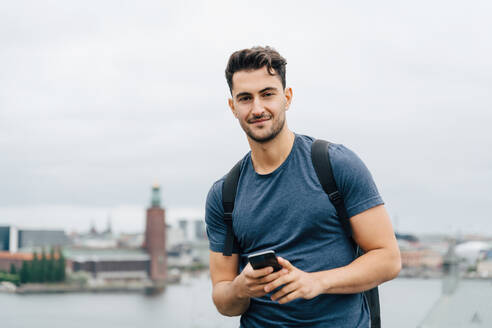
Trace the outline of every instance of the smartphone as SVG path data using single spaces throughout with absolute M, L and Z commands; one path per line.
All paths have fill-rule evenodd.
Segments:
M 248 260 L 251 265 L 255 270 L 270 266 L 274 268 L 274 272 L 278 271 L 282 269 L 282 267 L 278 262 L 274 251 L 272 250 L 266 250 L 268 251 L 264 251 L 250 255 L 248 256 Z

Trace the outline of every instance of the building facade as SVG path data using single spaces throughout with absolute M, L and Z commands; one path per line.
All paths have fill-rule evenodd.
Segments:
M 70 245 L 70 240 L 63 230 L 42 230 L 18 229 L 13 226 L 0 226 L 0 251 L 6 251 L 14 253 L 20 250 L 25 249 L 46 248 Z
M 161 206 L 160 188 L 157 184 L 152 187 L 152 197 L 151 206 L 147 209 L 146 218 L 146 225 L 144 246 L 150 257 L 150 278 L 155 281 L 166 281 L 167 275 L 166 233 L 165 211 Z

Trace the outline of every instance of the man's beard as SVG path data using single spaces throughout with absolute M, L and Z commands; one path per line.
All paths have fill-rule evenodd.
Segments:
M 258 143 L 265 143 L 270 141 L 274 139 L 282 130 L 285 124 L 285 115 L 279 119 L 281 120 L 277 122 L 273 122 L 272 126 L 270 130 L 270 133 L 262 137 L 256 136 L 249 127 L 249 126 L 246 125 L 243 129 L 249 138 L 253 140 Z M 262 118 L 258 118 L 256 119 L 260 119 Z

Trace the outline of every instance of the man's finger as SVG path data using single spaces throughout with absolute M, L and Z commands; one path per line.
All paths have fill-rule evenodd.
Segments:
M 257 285 L 255 286 L 250 288 L 250 291 L 256 294 L 260 294 L 259 293 L 263 295 L 266 294 L 263 289 L 261 285 Z
M 291 283 L 287 285 L 286 285 L 283 287 L 281 289 L 271 296 L 271 299 L 274 301 L 281 299 L 286 296 L 286 295 L 291 293 L 297 289 L 297 284 L 295 283 Z
M 288 269 L 290 271 L 295 268 L 289 261 L 281 257 L 277 257 L 277 259 L 280 265 L 284 268 Z
M 292 276 L 288 274 L 285 274 L 275 280 L 267 285 L 266 285 L 264 290 L 267 292 L 269 292 L 273 290 L 282 285 L 284 285 L 291 282 L 292 280 Z
M 286 274 L 289 272 L 285 269 L 282 269 L 282 270 L 272 273 L 260 279 L 259 282 L 261 284 L 267 284 L 275 280 L 281 276 Z
M 253 268 L 252 270 L 248 272 L 248 276 L 252 278 L 259 278 L 267 275 L 273 272 L 273 268 L 271 267 L 265 267 L 265 268 L 254 270 Z
M 278 300 L 278 301 L 280 304 L 284 304 L 293 300 L 301 297 L 299 290 L 296 290 L 290 293 Z

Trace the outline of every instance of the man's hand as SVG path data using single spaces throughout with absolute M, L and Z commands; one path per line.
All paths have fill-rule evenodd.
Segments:
M 269 283 L 276 280 L 280 277 L 288 273 L 288 271 L 284 269 L 273 273 L 273 267 L 266 267 L 261 269 L 255 270 L 251 267 L 250 263 L 248 263 L 241 273 L 234 279 L 234 283 L 238 289 L 237 297 L 240 298 L 261 297 L 267 294 L 265 290 L 265 286 Z
M 247 311 L 249 306 L 251 297 L 260 297 L 267 294 L 264 290 L 265 285 L 277 279 L 282 275 L 287 273 L 287 270 L 273 273 L 273 268 L 269 267 L 258 270 L 254 270 L 249 263 L 246 266 L 238 276 L 239 264 L 239 257 L 237 253 L 230 256 L 223 256 L 223 253 L 210 251 L 210 273 L 213 286 L 212 297 L 214 303 L 220 313 L 229 316 L 235 316 L 240 315 Z
M 283 287 L 270 297 L 273 301 L 277 301 L 281 304 L 286 303 L 298 298 L 311 299 L 317 296 L 323 292 L 321 285 L 318 280 L 317 273 L 311 273 L 305 272 L 295 267 L 288 261 L 280 257 L 277 257 L 279 264 L 284 268 L 280 271 L 287 272 L 264 287 L 264 291 L 267 293 L 274 290 L 282 285 Z

